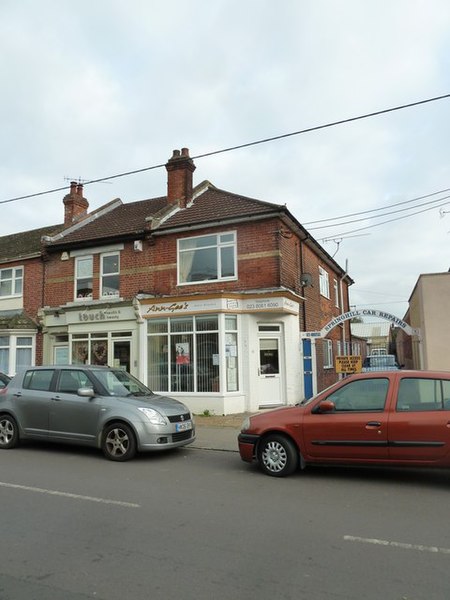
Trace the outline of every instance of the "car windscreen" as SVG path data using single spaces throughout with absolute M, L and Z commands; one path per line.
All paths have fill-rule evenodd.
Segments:
M 130 395 L 139 396 L 143 396 L 152 395 L 152 391 L 142 383 L 127 372 L 119 369 L 97 370 L 94 373 L 96 377 L 107 391 L 108 395 L 125 397 Z

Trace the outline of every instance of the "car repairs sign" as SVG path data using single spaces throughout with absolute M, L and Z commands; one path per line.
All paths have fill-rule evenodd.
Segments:
M 342 356 L 337 356 L 335 360 L 335 369 L 337 373 L 344 373 L 348 374 L 353 373 L 360 373 L 362 369 L 362 357 L 359 355 L 346 355 Z

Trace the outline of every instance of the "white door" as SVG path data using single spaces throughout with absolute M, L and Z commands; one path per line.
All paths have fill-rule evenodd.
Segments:
M 282 393 L 281 360 L 281 339 L 277 336 L 264 337 L 260 335 L 258 342 L 259 346 L 258 388 L 258 403 L 259 407 L 277 406 L 283 403 Z

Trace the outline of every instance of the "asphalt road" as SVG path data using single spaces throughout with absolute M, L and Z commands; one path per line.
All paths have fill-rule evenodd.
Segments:
M 291 600 L 442 600 L 450 598 L 450 528 L 448 524 L 450 473 L 442 472 L 341 469 L 312 469 L 285 479 L 269 478 L 254 467 L 241 462 L 237 453 L 188 448 L 162 455 L 146 455 L 124 464 L 109 463 L 96 450 L 32 444 L 0 453 L 0 600 L 176 600 Z

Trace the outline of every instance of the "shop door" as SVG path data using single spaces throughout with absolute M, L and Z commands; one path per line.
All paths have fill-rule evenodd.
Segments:
M 114 367 L 123 369 L 130 373 L 131 363 L 131 346 L 129 340 L 113 340 L 113 365 Z
M 281 366 L 280 337 L 260 337 L 258 341 L 259 345 L 258 389 L 259 407 L 276 406 L 283 403 L 282 393 Z

